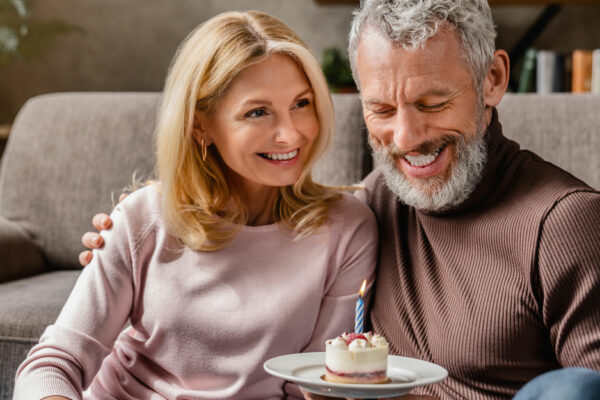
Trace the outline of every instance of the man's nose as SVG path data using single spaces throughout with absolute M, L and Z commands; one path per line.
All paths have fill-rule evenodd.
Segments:
M 393 123 L 393 141 L 396 147 L 402 151 L 409 151 L 417 147 L 425 140 L 426 134 L 424 114 L 411 107 L 397 109 L 397 111 Z

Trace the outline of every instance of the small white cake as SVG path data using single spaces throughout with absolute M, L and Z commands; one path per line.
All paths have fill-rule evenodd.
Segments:
M 326 372 L 325 379 L 330 382 L 347 383 L 360 383 L 367 384 L 387 382 L 387 371 L 389 346 L 385 338 L 380 335 L 369 332 L 363 334 L 351 333 L 345 333 L 335 338 L 326 341 Z

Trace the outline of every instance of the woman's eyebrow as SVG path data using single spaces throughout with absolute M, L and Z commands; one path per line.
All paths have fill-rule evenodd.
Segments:
M 310 93 L 311 95 L 313 91 L 310 87 L 306 89 L 294 97 L 296 98 L 301 97 L 305 95 Z
M 268 100 L 256 99 L 247 99 L 242 105 L 242 106 L 253 105 L 272 105 L 272 102 Z

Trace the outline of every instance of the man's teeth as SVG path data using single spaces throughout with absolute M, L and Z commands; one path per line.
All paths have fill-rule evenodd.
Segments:
M 432 163 L 437 157 L 443 147 L 439 147 L 435 152 L 423 155 L 405 155 L 404 157 L 412 166 L 419 167 L 427 165 Z
M 263 155 L 267 158 L 280 161 L 287 160 L 294 158 L 298 153 L 298 149 L 297 149 L 287 153 L 263 153 Z

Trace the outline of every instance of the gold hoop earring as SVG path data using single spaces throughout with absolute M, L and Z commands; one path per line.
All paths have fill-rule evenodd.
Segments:
M 202 160 L 205 161 L 206 161 L 207 153 L 207 148 L 206 143 L 205 145 L 203 138 L 201 141 L 201 150 Z

